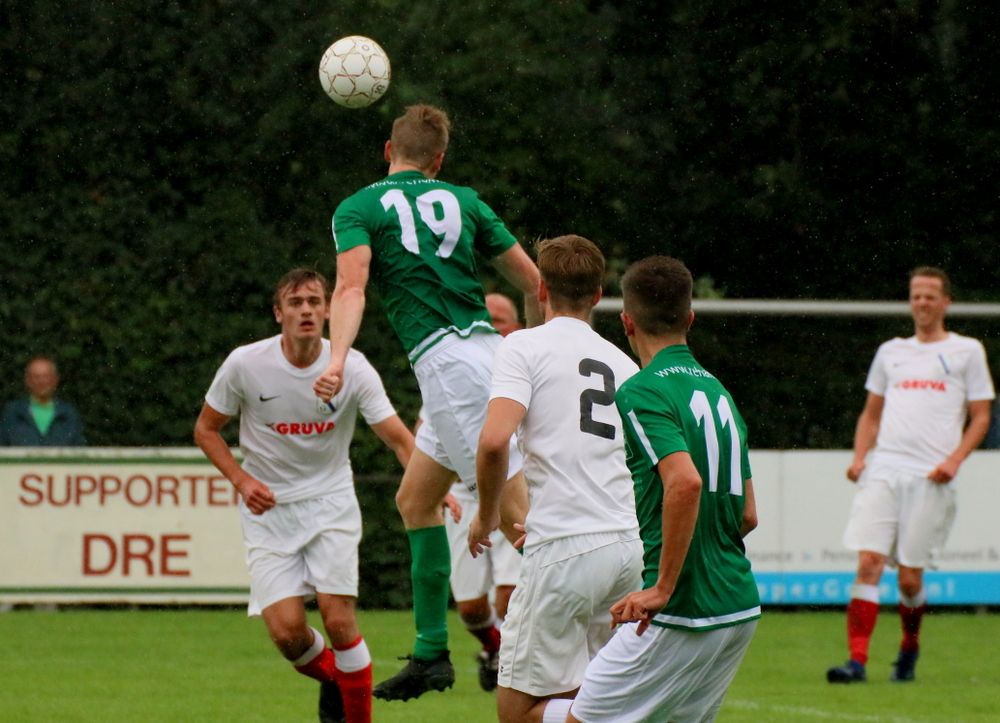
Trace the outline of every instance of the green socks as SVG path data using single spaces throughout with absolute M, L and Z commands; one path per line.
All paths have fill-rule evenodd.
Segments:
M 450 549 L 445 527 L 441 526 L 407 530 L 411 552 L 411 577 L 413 593 L 413 607 L 416 630 L 416 640 L 413 652 L 414 657 L 427 660 L 435 658 L 448 651 L 447 615 L 450 568 Z

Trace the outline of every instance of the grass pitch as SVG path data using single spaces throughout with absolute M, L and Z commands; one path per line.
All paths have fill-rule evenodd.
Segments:
M 20 610 L 0 614 L 0 721 L 7 723 L 53 721 L 174 723 L 180 721 L 316 721 L 317 684 L 294 673 L 271 646 L 262 623 L 234 610 L 69 610 L 58 612 Z M 925 620 L 922 655 L 915 684 L 892 684 L 887 680 L 898 639 L 898 618 L 883 612 L 874 638 L 867 685 L 831 686 L 825 682 L 825 669 L 846 659 L 842 612 L 795 613 L 767 612 L 717 720 L 721 723 L 773 721 L 888 723 L 984 722 L 1000 720 L 1000 671 L 994 653 L 1000 634 L 1000 615 L 934 614 Z M 415 723 L 450 721 L 474 723 L 496 721 L 493 695 L 478 690 L 475 660 L 476 643 L 451 615 L 452 655 L 458 678 L 454 689 L 404 703 L 375 701 L 375 721 Z M 409 652 L 413 627 L 409 613 L 362 611 L 360 624 L 374 658 L 376 682 L 394 673 L 403 664 L 394 657 Z

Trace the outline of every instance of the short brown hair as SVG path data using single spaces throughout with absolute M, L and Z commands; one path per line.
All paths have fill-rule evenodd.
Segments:
M 589 305 L 594 295 L 601 289 L 605 270 L 605 259 L 599 248 L 589 240 L 579 235 L 566 235 L 540 241 L 537 247 L 538 269 L 547 287 L 553 307 L 578 311 Z
M 693 281 L 691 273 L 680 260 L 666 256 L 651 256 L 634 263 L 627 269 L 621 280 L 624 309 L 633 319 L 637 327 L 645 333 L 654 336 L 686 332 L 691 308 Z
M 950 279 L 946 272 L 939 268 L 930 266 L 920 266 L 910 271 L 909 276 L 909 281 L 918 276 L 940 279 L 944 295 L 951 299 L 952 296 Z
M 307 283 L 314 281 L 319 282 L 323 292 L 324 300 L 328 302 L 330 297 L 330 292 L 327 280 L 322 274 L 315 270 L 303 267 L 299 267 L 287 272 L 276 284 L 273 297 L 273 307 L 280 307 L 282 293 L 287 289 L 295 290 Z
M 393 156 L 410 162 L 421 168 L 428 168 L 437 156 L 447 149 L 451 124 L 447 114 L 439 108 L 426 104 L 417 104 L 406 107 L 405 113 L 394 120 L 390 139 Z

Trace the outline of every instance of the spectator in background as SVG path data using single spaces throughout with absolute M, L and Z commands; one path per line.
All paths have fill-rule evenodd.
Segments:
M 10 402 L 5 405 L 0 423 L 0 445 L 34 447 L 82 446 L 87 444 L 78 412 L 71 403 L 54 397 L 60 380 L 54 359 L 44 356 L 36 356 L 29 361 L 25 370 L 25 385 L 29 393 L 27 397 Z

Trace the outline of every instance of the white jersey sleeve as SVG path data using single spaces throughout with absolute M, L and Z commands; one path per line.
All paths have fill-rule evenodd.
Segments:
M 978 340 L 949 332 L 946 338 L 933 342 L 919 342 L 916 337 L 891 339 L 879 348 L 866 381 L 866 390 L 883 396 L 885 400 L 875 447 L 869 455 L 869 468 L 885 466 L 923 476 L 928 474 L 958 448 L 967 419 L 969 402 L 994 399 L 994 391 L 983 346 Z
M 242 370 L 240 362 L 242 356 L 234 351 L 230 353 L 218 370 L 206 395 L 205 402 L 213 409 L 220 413 L 230 417 L 237 416 L 245 400 L 242 381 Z
M 967 401 L 978 401 L 991 400 L 995 398 L 995 392 L 987 361 L 985 349 L 980 341 L 974 339 L 974 351 L 971 353 L 969 363 L 966 369 Z
M 893 342 L 887 342 L 880 345 L 871 364 L 865 384 L 865 389 L 870 392 L 883 397 L 886 395 L 886 390 L 889 384 L 887 371 L 885 367 L 885 350 L 888 344 Z
M 387 395 L 381 378 L 376 370 L 362 353 L 352 349 L 349 355 L 351 369 L 344 372 L 351 374 L 356 385 L 356 394 L 359 412 L 369 426 L 376 424 L 396 415 L 396 411 Z
M 491 393 L 490 398 L 507 398 L 519 403 L 526 408 L 530 406 L 532 395 L 531 363 L 527 357 L 526 348 L 518 344 L 516 339 L 510 343 L 504 341 L 499 347 L 494 362 Z

